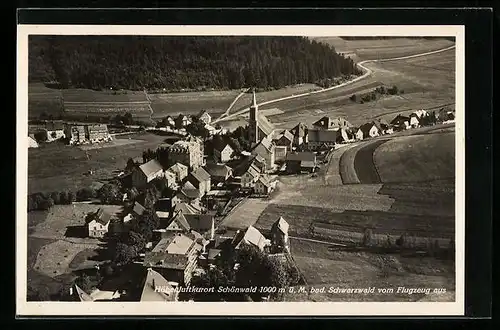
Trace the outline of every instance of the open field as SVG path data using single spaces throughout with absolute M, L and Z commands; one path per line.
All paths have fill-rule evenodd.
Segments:
M 430 134 L 419 136 L 398 137 L 387 142 L 376 149 L 373 157 L 376 168 L 381 178 L 382 182 L 403 182 L 426 181 L 451 178 L 455 178 L 455 138 L 454 133 L 442 133 L 438 134 Z
M 114 171 L 123 169 L 128 159 L 142 156 L 142 152 L 148 148 L 154 149 L 165 141 L 166 137 L 147 133 L 138 133 L 129 135 L 130 139 L 143 141 L 137 143 L 124 145 L 117 147 L 102 148 L 85 151 L 78 147 L 65 145 L 57 142 L 42 145 L 38 148 L 29 148 L 28 153 L 28 193 L 41 192 L 60 191 L 65 189 L 76 190 L 89 185 L 95 181 L 106 180 L 117 175 Z M 91 170 L 95 171 L 93 175 L 86 174 Z M 126 135 L 121 138 L 128 140 Z M 86 152 L 90 156 L 87 160 Z
M 148 94 L 148 96 L 151 101 L 151 106 L 153 110 L 152 118 L 160 118 L 168 115 L 175 116 L 180 113 L 185 114 L 196 114 L 203 110 L 205 110 L 214 118 L 223 113 L 224 113 L 231 103 L 241 91 L 237 90 L 232 90 L 230 91 L 218 91 L 196 92 L 175 93 L 155 94 Z
M 272 115 L 268 119 L 280 128 L 293 128 L 299 120 L 309 125 L 324 115 L 334 117 L 341 116 L 346 117 L 353 125 L 360 125 L 369 120 L 391 114 L 391 120 L 397 113 L 406 113 L 420 109 L 438 109 L 443 106 L 453 105 L 455 101 L 454 83 L 455 69 L 455 50 L 451 49 L 440 53 L 407 59 L 384 62 L 373 62 L 364 64 L 373 71 L 369 77 L 339 88 L 327 92 L 314 94 L 294 99 L 284 100 L 262 106 L 258 109 L 275 108 L 282 110 L 282 114 Z M 354 94 L 360 94 L 371 91 L 379 85 L 396 86 L 405 93 L 394 96 L 384 96 L 375 101 L 361 104 L 352 102 L 349 97 Z M 221 122 L 221 125 L 228 126 L 232 125 L 229 120 Z M 321 110 L 323 114 L 318 114 L 316 110 Z
M 357 61 L 362 60 L 371 60 L 376 59 L 407 56 L 444 48 L 453 45 L 453 42 L 445 39 L 418 39 L 396 38 L 388 40 L 346 40 L 339 37 L 312 37 L 314 40 L 328 44 L 334 47 L 336 51 L 340 53 L 352 54 L 355 56 L 349 56 Z
M 107 148 L 118 147 L 122 147 L 127 145 L 147 142 L 143 140 L 130 139 L 122 138 L 116 138 L 109 142 L 97 144 L 89 144 L 77 146 L 81 149 L 84 150 L 90 150 Z
M 454 277 L 454 266 L 452 262 L 438 260 L 431 257 L 405 257 L 398 255 L 380 255 L 363 252 L 358 253 L 329 250 L 326 245 L 292 240 L 292 251 L 296 263 L 306 279 L 308 292 L 312 288 L 319 289 L 325 287 L 325 292 L 309 293 L 289 293 L 284 300 L 289 301 L 417 301 L 431 298 L 437 301 L 454 301 L 455 282 Z M 435 289 L 441 289 L 441 294 L 407 293 L 397 293 L 398 287 L 413 288 L 429 288 L 431 292 Z M 374 288 L 374 293 L 328 293 L 329 288 L 362 289 Z
M 115 91 L 109 90 L 101 91 L 97 91 L 86 89 L 66 89 L 61 91 L 65 102 L 72 103 L 93 103 L 122 102 L 124 103 L 129 102 L 133 103 L 140 102 L 149 102 L 144 92 L 140 91 Z

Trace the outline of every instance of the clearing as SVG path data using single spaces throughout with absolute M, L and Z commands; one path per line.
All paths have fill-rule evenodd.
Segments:
M 445 301 L 454 301 L 455 277 L 453 262 L 440 260 L 430 257 L 424 257 L 404 256 L 395 254 L 383 255 L 366 252 L 349 252 L 340 250 L 324 244 L 295 240 L 291 239 L 291 248 L 294 259 L 305 277 L 307 285 L 307 292 L 312 287 L 318 289 L 324 287 L 326 292 L 330 288 L 368 288 L 375 287 L 375 294 L 351 293 L 300 293 L 296 292 L 287 294 L 285 301 L 417 301 L 430 295 L 422 294 L 397 293 L 398 287 L 415 288 L 429 288 L 431 292 L 435 289 L 446 289 L 436 300 Z
M 428 181 L 440 179 L 455 178 L 455 137 L 454 133 L 430 134 L 415 136 L 399 137 L 383 144 L 375 150 L 373 157 L 376 167 L 382 182 L 409 182 Z
M 115 139 L 115 144 L 121 147 L 110 147 L 84 150 L 76 146 L 70 146 L 57 142 L 43 144 L 38 148 L 29 148 L 28 153 L 28 193 L 59 191 L 68 189 L 75 191 L 81 188 L 88 186 L 95 181 L 107 180 L 117 175 L 115 171 L 125 168 L 128 158 L 141 157 L 144 150 L 153 149 L 164 142 L 167 137 L 144 132 L 129 135 L 130 141 L 125 134 L 119 139 Z M 88 174 L 89 170 L 94 170 L 93 176 Z M 136 143 L 127 143 L 131 141 L 136 141 Z

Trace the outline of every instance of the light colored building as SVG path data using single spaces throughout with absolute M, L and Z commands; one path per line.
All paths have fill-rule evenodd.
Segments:
M 177 301 L 179 291 L 168 281 L 159 273 L 148 267 L 140 299 L 141 302 L 159 302 L 163 301 L 166 302 Z
M 254 155 L 258 155 L 262 157 L 265 161 L 266 168 L 270 170 L 275 167 L 275 145 L 270 137 L 265 137 L 252 149 L 251 154 Z
M 343 128 L 348 129 L 352 128 L 352 124 L 342 117 L 334 118 L 333 119 L 327 116 L 325 116 L 320 119 L 314 123 L 312 124 L 314 128 L 318 129 L 327 130 L 337 130 Z
M 232 246 L 233 244 L 234 249 L 238 250 L 241 246 L 245 244 L 253 246 L 257 248 L 262 251 L 271 244 L 270 240 L 266 239 L 255 227 L 249 226 L 246 231 L 238 231 L 232 241 Z
M 196 187 L 199 191 L 200 197 L 204 196 L 206 193 L 210 191 L 211 187 L 211 179 L 210 174 L 209 174 L 201 167 L 199 167 L 194 170 L 188 175 L 188 181 L 192 183 L 194 187 Z
M 200 121 L 207 125 L 211 123 L 211 117 L 207 111 L 206 110 L 202 110 L 197 116 Z
M 156 271 L 169 281 L 173 281 L 183 285 L 189 285 L 194 271 L 197 265 L 197 258 L 202 246 L 191 237 L 186 234 L 178 232 L 171 232 L 163 237 L 153 249 L 152 251 L 145 254 L 143 265 L 144 267 L 151 268 Z
M 97 124 L 93 125 L 87 125 L 86 128 L 89 142 L 91 143 L 95 143 L 108 142 L 112 140 L 112 138 L 109 132 L 106 124 Z
M 198 167 L 203 166 L 204 160 L 202 149 L 197 141 L 189 141 L 181 140 L 174 143 L 169 149 L 169 159 L 171 163 L 180 163 L 190 168 L 190 169 L 194 169 Z
M 28 137 L 28 148 L 38 148 L 39 146 L 36 140 L 33 138 L 29 136 Z
M 246 188 L 253 188 L 254 186 L 261 174 L 260 171 L 255 165 L 251 164 L 248 168 L 241 176 L 241 187 Z
M 228 144 L 222 144 L 224 145 L 216 146 L 214 148 L 214 152 L 213 150 L 214 156 L 214 160 L 219 163 L 223 163 L 227 162 L 231 160 L 234 152 L 233 148 Z
M 289 246 L 288 235 L 289 225 L 287 221 L 281 216 L 271 227 L 271 233 L 272 237 L 271 241 L 273 246 L 276 250 L 280 252 L 284 250 L 289 251 Z
M 145 186 L 150 182 L 156 178 L 163 177 L 164 173 L 163 174 L 163 169 L 160 163 L 155 159 L 153 159 L 137 167 L 132 171 L 132 183 L 134 187 L 141 188 Z
M 371 123 L 366 123 L 360 126 L 358 130 L 356 132 L 356 139 L 361 140 L 366 139 L 371 137 L 375 137 L 381 135 L 381 130 L 380 130 L 378 125 L 377 125 L 373 122 L 369 122 Z
M 255 183 L 254 190 L 255 193 L 259 195 L 267 195 L 271 193 L 274 187 L 268 175 L 260 175 L 258 179 Z
M 392 120 L 390 124 L 393 126 L 396 131 L 399 131 L 408 129 L 411 127 L 410 124 L 410 118 L 406 116 L 399 114 Z
M 89 237 L 98 238 L 103 238 L 108 232 L 111 219 L 111 215 L 100 208 L 95 213 L 91 214 L 88 220 L 87 225 L 88 233 Z
M 45 129 L 47 133 L 47 141 L 50 142 L 59 139 L 63 138 L 66 136 L 64 130 L 64 123 L 61 121 L 50 121 L 45 124 Z
M 86 143 L 88 140 L 86 130 L 84 125 L 66 125 L 65 130 L 65 134 L 67 138 L 68 136 L 68 141 L 70 145 L 77 145 Z
M 170 172 L 174 174 L 176 178 L 177 183 L 179 183 L 187 177 L 188 173 L 188 168 L 187 166 L 180 163 L 176 163 L 168 168 L 166 171 L 166 172 Z

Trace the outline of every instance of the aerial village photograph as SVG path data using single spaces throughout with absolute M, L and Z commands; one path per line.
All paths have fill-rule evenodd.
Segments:
M 27 243 L 27 301 L 100 302 L 386 302 L 455 301 L 455 37 L 278 36 L 30 35 L 28 41 L 28 136 L 24 137 L 28 148 Z

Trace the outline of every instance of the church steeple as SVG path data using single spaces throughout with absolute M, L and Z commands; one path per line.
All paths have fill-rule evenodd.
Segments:
M 253 89 L 252 93 L 252 102 L 249 111 L 250 112 L 249 117 L 249 139 L 251 144 L 257 144 L 259 141 L 259 134 L 258 113 L 258 106 L 256 100 L 255 89 Z

